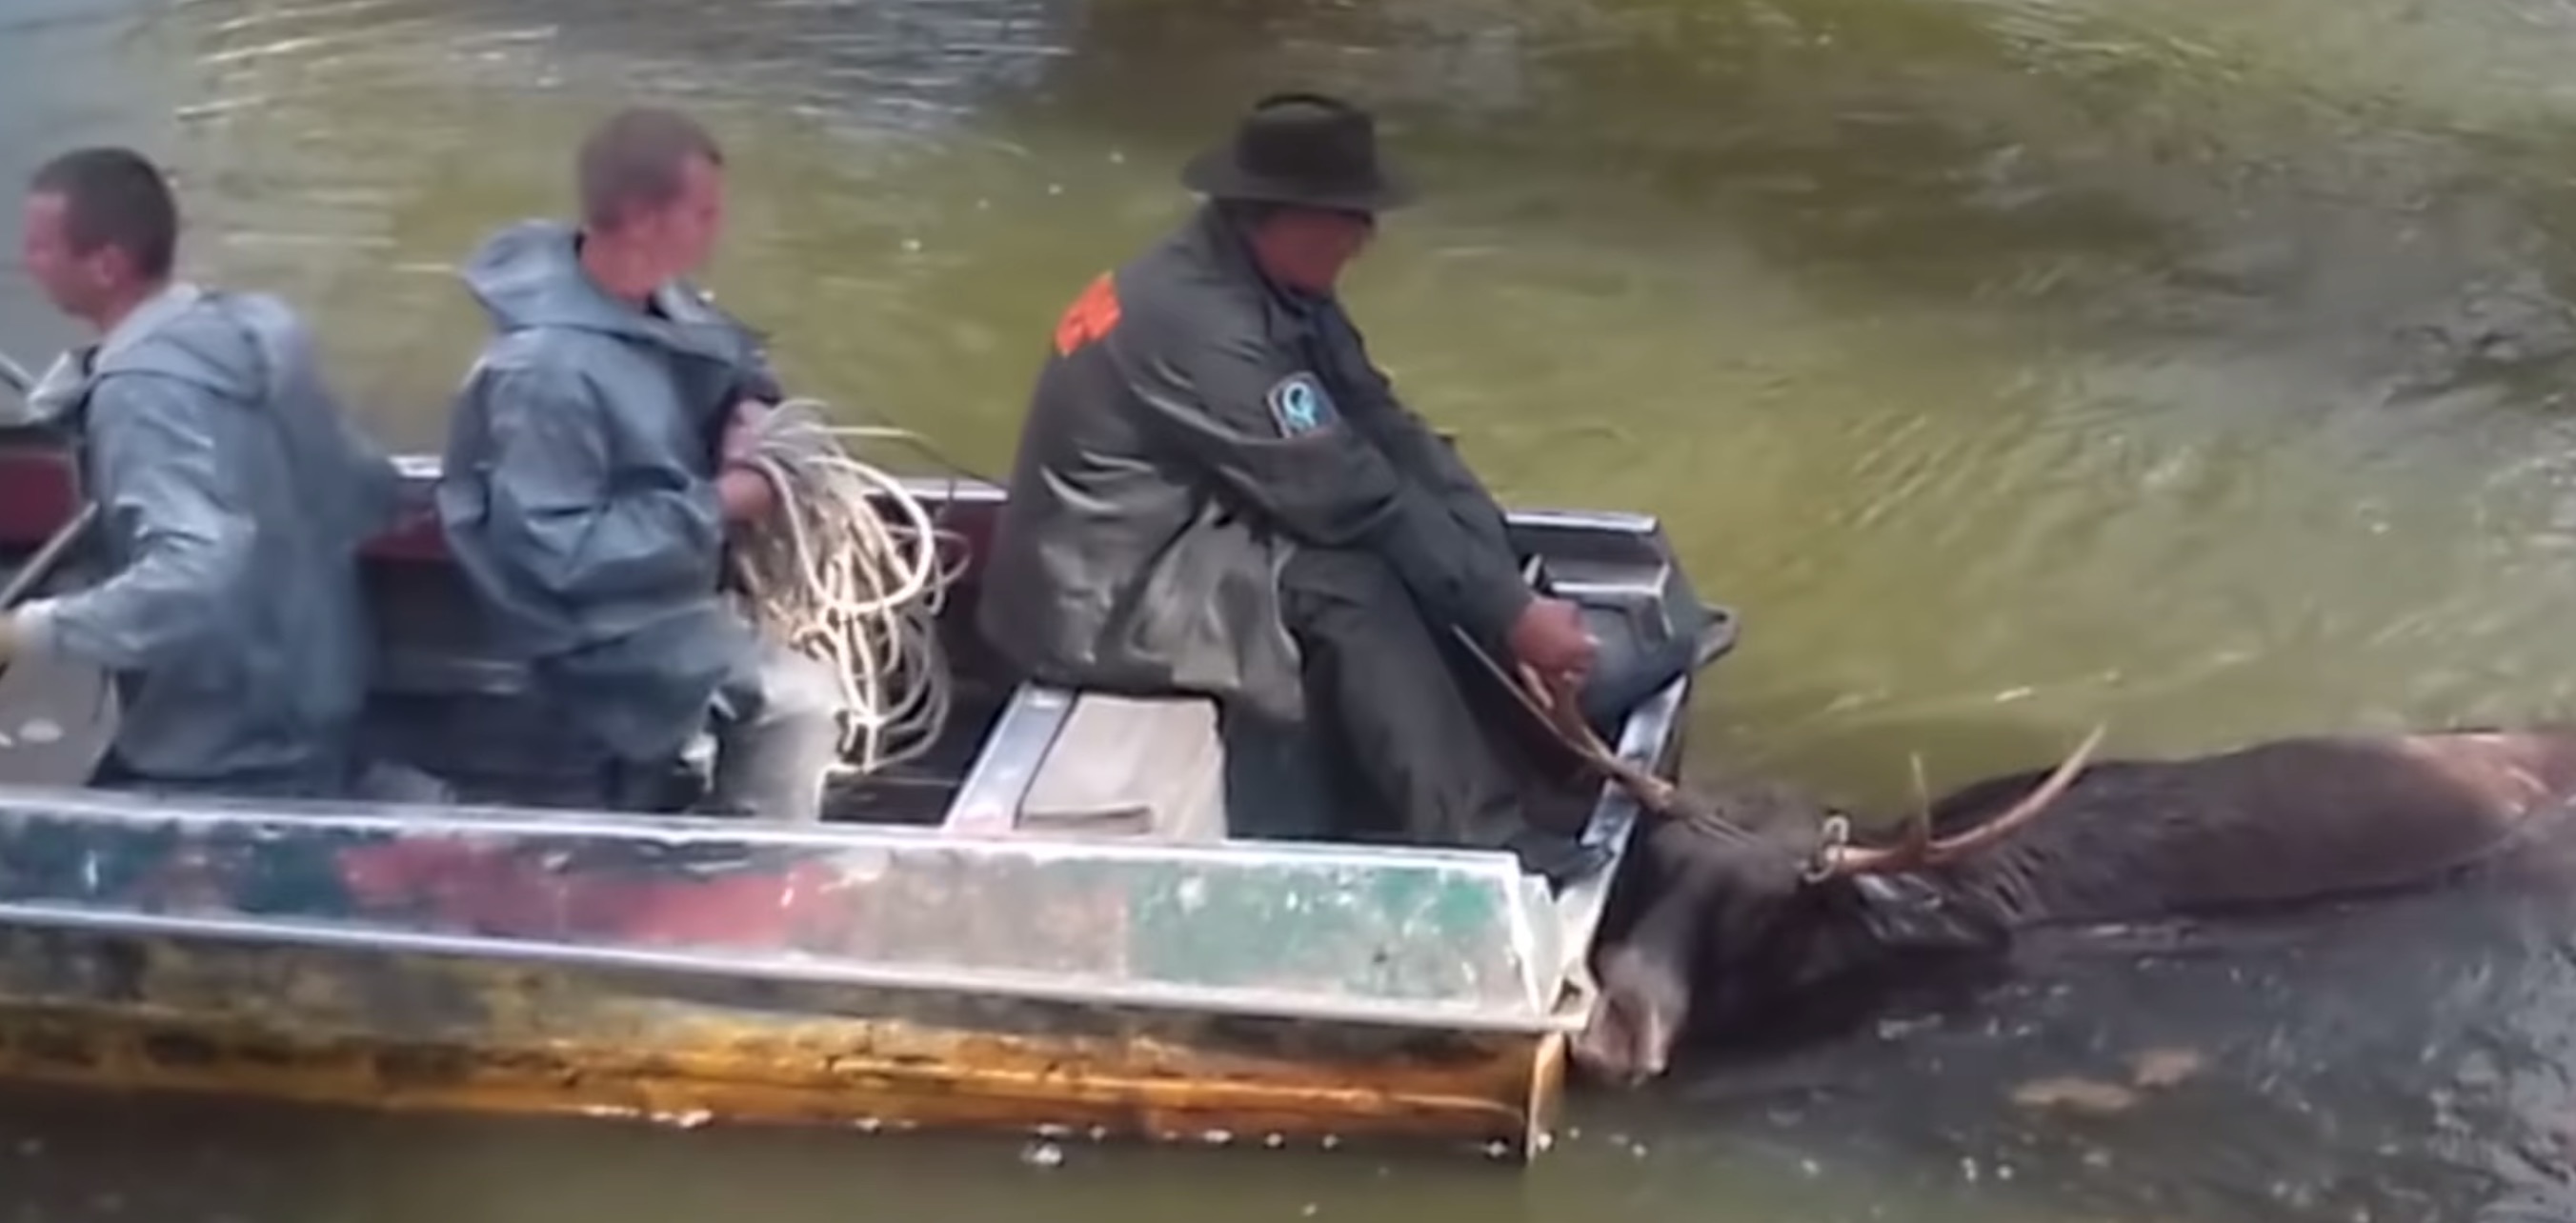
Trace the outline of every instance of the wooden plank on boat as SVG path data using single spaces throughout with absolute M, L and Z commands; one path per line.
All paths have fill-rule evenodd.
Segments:
M 74 788 L 88 783 L 117 728 L 115 693 L 104 671 L 57 656 L 39 655 L 18 659 L 0 673 L 0 785 Z
M 1214 701 L 1196 697 L 1143 698 L 1096 692 L 1068 696 L 1072 708 L 1039 763 L 1019 807 L 1015 828 L 1044 834 L 1149 836 L 1169 840 L 1220 841 L 1226 836 L 1222 752 Z
M 117 728 L 117 708 L 108 675 L 97 668 L 56 655 L 39 653 L 15 658 L 0 667 L 0 785 L 73 787 L 87 784 Z M 26 596 L 44 590 L 96 516 L 78 511 L 29 557 L 8 571 L 0 604 L 13 607 Z

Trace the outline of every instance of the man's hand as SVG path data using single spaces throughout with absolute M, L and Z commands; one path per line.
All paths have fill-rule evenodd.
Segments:
M 721 437 L 719 459 L 722 464 L 733 464 L 746 461 L 757 451 L 759 426 L 770 410 L 769 406 L 756 400 L 744 399 L 735 404 Z
M 1576 604 L 1556 598 L 1535 598 L 1524 609 L 1510 630 L 1508 643 L 1516 660 L 1550 679 L 1575 684 L 1589 672 L 1597 651 L 1597 643 L 1584 627 Z
M 770 406 L 748 398 L 737 403 L 721 437 L 719 449 L 719 471 L 716 486 L 726 522 L 738 523 L 766 517 L 775 506 L 775 491 L 766 478 L 747 464 L 758 448 L 758 429 Z

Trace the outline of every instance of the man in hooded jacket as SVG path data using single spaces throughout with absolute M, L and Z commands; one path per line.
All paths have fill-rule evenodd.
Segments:
M 1182 179 L 1209 200 L 1176 234 L 1089 286 L 1062 318 L 1037 383 L 978 610 L 984 634 L 1042 680 L 1140 694 L 1195 691 L 1217 699 L 1229 756 L 1228 809 L 1236 834 L 1394 835 L 1417 843 L 1513 847 L 1533 869 L 1558 877 L 1584 873 L 1602 858 L 1566 833 L 1535 828 L 1503 746 L 1472 710 L 1444 649 L 1453 631 L 1569 686 L 1584 678 L 1595 649 L 1573 605 L 1534 594 L 1522 577 L 1500 509 L 1451 448 L 1401 404 L 1333 292 L 1336 278 L 1372 237 L 1378 212 L 1405 202 L 1410 189 L 1378 165 L 1372 118 L 1337 98 L 1287 93 L 1258 103 L 1230 142 L 1194 159 Z M 1300 780 L 1337 775 L 1374 820 L 1318 826 L 1318 813 L 1343 806 Z
M 0 620 L 0 661 L 42 651 L 106 670 L 117 687 L 120 720 L 96 777 L 98 785 L 269 797 L 331 797 L 350 793 L 365 775 L 355 739 L 372 672 L 372 640 L 356 563 L 360 544 L 391 521 L 399 485 L 393 465 L 346 418 L 319 376 L 309 336 L 291 309 L 273 297 L 212 291 L 173 278 L 178 214 L 166 181 L 150 161 L 127 149 L 93 148 L 62 154 L 34 174 L 25 203 L 22 262 L 58 308 L 91 324 L 101 340 L 64 356 L 28 396 L 34 415 L 72 426 L 83 441 L 83 489 L 100 511 L 95 553 L 109 571 L 96 585 L 25 604 Z
M 643 107 L 617 114 L 589 135 L 578 157 L 581 227 L 538 219 L 503 228 L 474 253 L 462 275 L 494 328 L 458 400 L 436 502 L 450 550 L 482 596 L 501 644 L 529 662 L 542 688 L 578 719 L 609 757 L 603 800 L 622 807 L 657 805 L 656 782 L 712 717 L 719 740 L 712 799 L 718 807 L 783 822 L 818 821 L 828 770 L 839 758 L 841 691 L 829 668 L 758 636 L 719 591 L 727 527 L 770 512 L 774 492 L 746 458 L 759 414 L 780 395 L 753 335 L 680 279 L 709 258 L 722 220 L 722 155 L 712 137 L 685 115 Z

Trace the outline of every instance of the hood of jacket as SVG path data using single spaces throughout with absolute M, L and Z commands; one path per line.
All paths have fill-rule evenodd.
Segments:
M 139 306 L 102 339 L 88 365 L 90 381 L 115 373 L 141 372 L 172 378 L 232 399 L 257 399 L 268 379 L 271 363 L 255 335 L 217 309 L 207 309 L 214 297 L 191 283 L 177 282 Z
M 62 352 L 24 397 L 23 407 L 6 423 L 27 424 L 67 418 L 78 411 L 97 381 L 110 373 L 137 372 L 170 378 L 232 400 L 253 400 L 264 391 L 273 365 L 258 336 L 206 306 L 212 297 L 194 284 L 177 281 L 141 304 L 95 345 Z
M 499 333 L 551 327 L 593 332 L 730 364 L 748 363 L 750 337 L 736 321 L 714 309 L 702 294 L 681 280 L 667 283 L 654 295 L 659 317 L 610 295 L 591 277 L 578 258 L 579 230 L 560 221 L 528 220 L 501 229 L 476 250 L 460 271 L 463 283 Z

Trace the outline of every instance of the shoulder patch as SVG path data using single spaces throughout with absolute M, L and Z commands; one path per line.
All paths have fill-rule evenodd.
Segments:
M 1265 395 L 1266 404 L 1281 437 L 1297 438 L 1318 432 L 1330 426 L 1335 418 L 1334 405 L 1318 378 L 1312 372 L 1300 371 L 1275 382 Z
M 1104 272 L 1091 281 L 1060 317 L 1053 336 L 1054 348 L 1059 357 L 1066 356 L 1105 337 L 1118 325 L 1121 315 L 1114 274 Z

